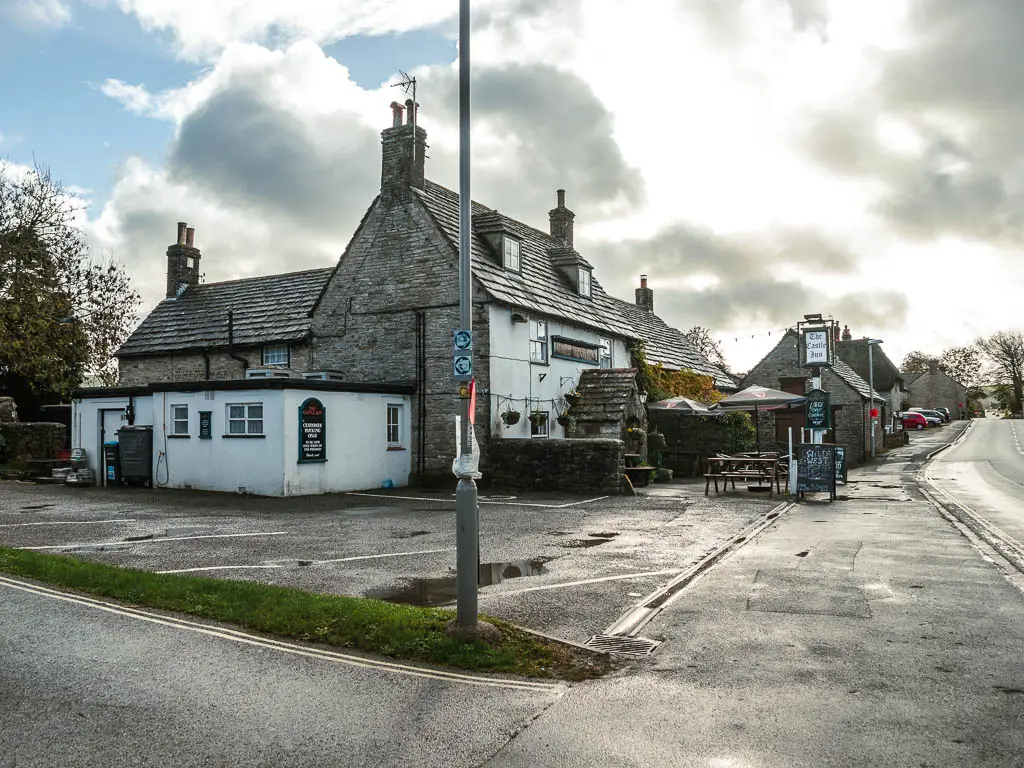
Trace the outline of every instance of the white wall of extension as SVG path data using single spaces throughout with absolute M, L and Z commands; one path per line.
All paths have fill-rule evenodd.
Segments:
M 599 344 L 603 333 L 552 320 L 547 321 L 547 364 L 532 363 L 529 356 L 534 322 L 512 323 L 513 312 L 531 320 L 544 318 L 531 316 L 524 311 L 493 305 L 489 307 L 490 351 L 490 402 L 492 418 L 489 431 L 492 436 L 530 437 L 531 426 L 527 416 L 531 410 L 548 411 L 548 434 L 553 437 L 564 437 L 564 429 L 555 422 L 555 404 L 564 409 L 563 395 L 575 386 L 583 369 L 598 368 L 599 364 L 553 357 L 551 337 L 556 336 L 592 344 Z M 628 367 L 630 360 L 625 340 L 611 339 L 611 368 Z M 522 417 L 518 424 L 506 428 L 499 415 L 509 407 L 509 398 Z
M 297 389 L 246 389 L 187 392 L 159 392 L 134 397 L 135 426 L 153 426 L 153 455 L 154 485 L 159 487 L 247 493 L 270 496 L 286 496 L 407 486 L 411 469 L 409 397 L 401 395 Z M 83 397 L 73 403 L 73 447 L 85 447 L 90 465 L 101 482 L 103 475 L 101 433 L 104 420 L 110 433 L 114 424 L 125 426 L 123 411 L 129 404 L 128 397 L 97 397 Z M 299 407 L 312 396 L 325 406 L 326 462 L 299 464 Z M 229 430 L 229 407 L 260 405 L 259 411 L 246 410 L 246 417 L 261 414 L 260 434 L 255 434 L 255 419 L 248 417 L 244 436 Z M 200 438 L 200 412 L 210 411 L 210 438 Z M 187 408 L 187 432 L 175 434 L 174 415 L 183 416 L 182 407 Z M 397 406 L 397 427 L 388 432 L 388 405 Z

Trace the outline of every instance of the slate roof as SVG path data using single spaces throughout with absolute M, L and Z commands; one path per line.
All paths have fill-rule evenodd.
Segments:
M 902 375 L 905 382 L 908 387 L 919 378 L 923 375 L 923 372 L 916 372 L 912 373 L 903 373 Z
M 582 371 L 577 389 L 581 396 L 577 404 L 572 407 L 572 414 L 578 422 L 617 422 L 623 419 L 629 400 L 637 390 L 636 369 L 590 369 Z
M 240 346 L 299 342 L 310 335 L 311 311 L 333 271 L 334 267 L 192 286 L 175 299 L 163 299 L 117 351 L 118 358 L 228 346 L 228 311 L 233 310 L 234 344 Z
M 470 242 L 474 275 L 488 295 L 505 304 L 547 316 L 565 319 L 573 324 L 633 340 L 644 340 L 647 359 L 671 369 L 687 368 L 712 377 L 718 387 L 735 388 L 735 384 L 724 371 L 713 365 L 685 340 L 681 332 L 669 326 L 655 314 L 609 295 L 594 276 L 591 283 L 591 298 L 581 297 L 567 282 L 552 260 L 549 251 L 560 253 L 566 249 L 562 242 L 545 233 L 474 202 L 473 217 L 492 227 L 500 220 L 502 229 L 521 241 L 520 273 L 506 270 L 476 226 Z M 423 190 L 414 188 L 432 217 L 454 248 L 459 248 L 459 195 L 427 179 Z M 581 257 L 579 263 L 590 267 Z

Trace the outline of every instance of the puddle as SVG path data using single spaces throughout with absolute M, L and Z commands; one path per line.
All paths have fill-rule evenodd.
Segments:
M 620 534 L 614 532 L 586 534 L 592 538 L 584 539 L 572 539 L 559 544 L 564 548 L 589 548 L 598 546 L 607 543 Z
M 419 531 L 415 531 L 403 533 L 398 533 L 393 535 L 393 538 L 400 539 L 405 539 L 422 536 L 430 534 L 431 531 L 421 530 Z
M 151 534 L 146 534 L 130 536 L 124 538 L 123 541 L 128 542 L 135 542 L 140 541 L 151 540 L 155 538 L 154 534 L 150 533 Z
M 456 575 L 447 577 L 407 579 L 403 585 L 373 590 L 366 593 L 366 597 L 392 602 L 421 606 L 438 606 L 454 601 L 457 595 Z M 541 575 L 546 572 L 545 564 L 551 558 L 539 558 L 530 560 L 480 564 L 478 572 L 478 586 L 483 587 L 500 583 L 507 580 Z
M 22 512 L 50 508 L 54 506 L 53 504 L 39 504 L 35 505 L 24 506 L 19 510 Z
M 809 555 L 809 550 L 806 550 L 795 554 L 796 557 L 805 557 Z

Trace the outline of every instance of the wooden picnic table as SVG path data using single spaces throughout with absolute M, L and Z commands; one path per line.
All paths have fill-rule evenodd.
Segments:
M 756 480 L 759 487 L 763 482 L 768 481 L 769 498 L 773 492 L 772 485 L 781 494 L 781 479 L 786 473 L 784 467 L 780 467 L 780 459 L 777 455 L 767 456 L 719 456 L 707 458 L 707 472 L 703 473 L 706 480 L 705 495 L 709 492 L 710 483 L 714 482 L 716 493 L 719 493 L 718 480 L 723 479 L 723 491 L 727 491 L 730 480 L 734 491 L 736 480 L 751 482 Z

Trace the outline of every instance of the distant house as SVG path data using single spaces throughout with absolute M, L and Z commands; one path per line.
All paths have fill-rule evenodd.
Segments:
M 412 101 L 392 105 L 392 126 L 382 132 L 382 185 L 335 268 L 202 285 L 193 230 L 180 224 L 177 241 L 167 249 L 167 293 L 118 353 L 123 385 L 129 387 L 238 379 L 310 377 L 366 392 L 400 393 L 409 400 L 378 414 L 380 435 L 409 435 L 387 449 L 406 451 L 413 478 L 450 473 L 460 400 L 453 374 L 452 332 L 459 328 L 458 254 L 459 195 L 425 177 L 426 132 L 414 122 Z M 545 438 L 565 434 L 553 417 L 565 407 L 564 395 L 576 387 L 584 371 L 630 367 L 630 348 L 643 341 L 647 359 L 671 370 L 688 369 L 710 376 L 718 388 L 732 392 L 735 383 L 654 312 L 654 292 L 643 275 L 632 303 L 608 295 L 594 274 L 594 267 L 574 247 L 574 212 L 566 207 L 564 190 L 557 191 L 557 205 L 548 212 L 549 231 L 541 231 L 474 202 L 471 244 L 474 373 L 477 389 L 476 434 L 486 454 L 487 441 L 504 437 Z M 329 416 L 328 441 L 333 447 L 363 439 Z M 509 410 L 548 415 L 507 425 L 500 416 Z M 168 422 L 173 404 L 160 397 L 152 423 Z M 223 445 L 224 457 L 231 458 L 231 444 Z M 228 418 L 218 406 L 214 419 Z
M 907 381 L 908 395 L 911 407 L 935 408 L 944 407 L 948 409 L 952 419 L 967 419 L 967 388 L 940 369 L 937 361 L 929 361 L 929 368 L 928 372 L 903 374 Z
M 822 368 L 822 388 L 830 393 L 833 429 L 825 437 L 825 441 L 847 446 L 849 465 L 859 464 L 868 458 L 872 425 L 871 407 L 882 408 L 887 398 L 876 390 L 872 390 L 864 379 L 841 359 L 836 358 L 834 366 Z M 741 387 L 758 385 L 802 395 L 811 388 L 811 371 L 799 363 L 796 332 L 790 329 L 772 350 L 746 375 Z M 771 450 L 787 444 L 789 427 L 793 429 L 794 442 L 798 441 L 801 429 L 805 426 L 804 411 L 801 406 L 790 409 L 761 413 L 761 450 Z M 880 419 L 875 426 L 876 446 L 882 446 L 883 433 Z
M 837 345 L 837 356 L 860 376 L 864 380 L 874 384 L 874 389 L 885 397 L 885 402 L 879 409 L 880 424 L 892 424 L 896 414 L 903 410 L 902 403 L 907 396 L 905 376 L 884 352 L 880 344 L 871 345 L 869 352 L 868 338 L 856 339 L 848 338 L 848 331 Z

